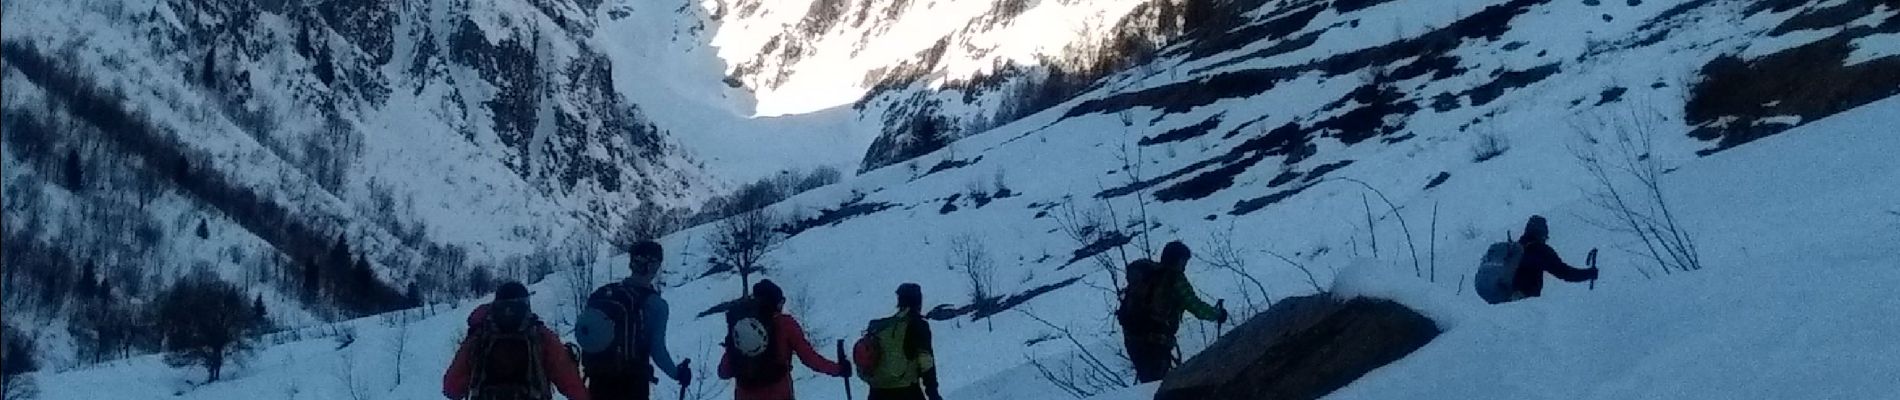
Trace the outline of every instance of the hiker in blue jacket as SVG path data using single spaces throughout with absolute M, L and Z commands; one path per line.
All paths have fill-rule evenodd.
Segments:
M 692 379 L 688 359 L 675 364 L 666 343 L 669 306 L 654 284 L 664 258 L 662 246 L 652 241 L 641 241 L 633 245 L 629 252 L 630 276 L 621 281 L 602 286 L 591 295 L 576 324 L 576 339 L 581 348 L 591 397 L 598 400 L 643 400 L 651 398 L 650 389 L 656 370 L 685 387 Z

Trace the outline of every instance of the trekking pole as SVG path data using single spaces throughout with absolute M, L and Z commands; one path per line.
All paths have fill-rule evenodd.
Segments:
M 851 371 L 847 370 L 843 380 L 847 400 L 852 400 L 854 397 L 852 393 L 852 386 L 850 383 L 849 375 Z M 836 347 L 839 360 L 847 360 L 844 348 L 844 340 L 841 339 L 836 342 Z
M 682 379 L 680 382 L 680 400 L 686 400 L 688 393 L 688 388 L 691 383 L 690 379 Z M 690 375 L 690 370 L 691 358 L 685 359 L 679 364 L 678 368 Z
M 1598 249 L 1594 248 L 1588 253 L 1586 263 L 1589 266 L 1600 274 L 1600 270 L 1597 267 L 1597 261 Z M 1594 291 L 1595 283 L 1600 276 L 1592 279 L 1589 285 L 1589 290 Z

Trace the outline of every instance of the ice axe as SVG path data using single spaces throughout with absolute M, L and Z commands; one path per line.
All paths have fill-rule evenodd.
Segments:
M 1596 270 L 1600 275 L 1600 271 L 1597 267 L 1597 261 L 1598 249 L 1594 248 L 1587 254 L 1586 263 L 1592 270 Z M 1593 292 L 1596 280 L 1599 278 L 1593 278 L 1590 282 L 1589 289 Z
M 852 393 L 852 386 L 850 383 L 849 375 L 852 371 L 847 370 L 843 377 L 842 376 L 847 400 L 851 400 L 855 397 Z M 841 339 L 836 341 L 836 348 L 839 360 L 847 360 L 845 351 L 844 340 Z

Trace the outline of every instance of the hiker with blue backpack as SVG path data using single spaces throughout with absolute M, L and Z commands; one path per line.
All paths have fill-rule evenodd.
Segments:
M 654 241 L 639 241 L 629 249 L 629 264 L 630 276 L 621 281 L 603 285 L 591 294 L 576 323 L 575 334 L 586 374 L 588 392 L 594 400 L 645 400 L 651 398 L 650 391 L 657 371 L 680 383 L 682 397 L 692 378 L 689 359 L 674 363 L 666 342 L 669 306 L 654 284 L 664 259 L 663 247 Z
M 859 377 L 870 386 L 867 400 L 941 400 L 930 327 L 922 314 L 922 287 L 915 283 L 904 283 L 896 289 L 897 309 L 893 316 L 870 321 L 861 339 L 853 347 L 853 356 Z
M 1523 235 L 1514 242 L 1503 242 L 1492 245 L 1487 252 L 1474 281 L 1474 289 L 1483 299 L 1492 304 L 1496 304 L 1541 296 L 1544 285 L 1543 277 L 1546 273 L 1568 282 L 1593 282 L 1599 277 L 1599 271 L 1594 265 L 1596 250 L 1591 250 L 1589 258 L 1591 266 L 1584 268 L 1576 268 L 1565 263 L 1554 249 L 1548 245 L 1549 229 L 1545 217 L 1533 215 L 1527 223 Z

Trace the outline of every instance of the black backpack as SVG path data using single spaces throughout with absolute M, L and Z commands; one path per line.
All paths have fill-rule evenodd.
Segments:
M 495 302 L 489 306 L 487 316 L 472 328 L 470 337 L 478 350 L 473 375 L 471 400 L 548 400 L 552 394 L 542 360 L 542 324 L 530 310 L 525 300 Z
M 628 288 L 619 282 L 601 287 L 591 294 L 575 327 L 576 340 L 581 350 L 581 362 L 589 379 L 648 379 L 652 376 L 650 365 L 646 361 L 650 349 L 643 334 L 644 308 L 652 290 L 645 288 Z
M 1142 259 L 1132 262 L 1127 268 L 1128 286 L 1123 294 L 1116 314 L 1119 322 L 1129 331 L 1140 333 L 1158 333 L 1171 335 L 1177 332 L 1180 324 L 1180 314 L 1185 307 L 1182 299 L 1168 292 L 1177 284 L 1177 280 L 1185 278 L 1183 272 L 1175 268 L 1170 268 L 1150 260 Z
M 761 304 L 748 297 L 736 301 L 726 312 L 728 331 L 725 342 L 735 380 L 740 388 L 767 387 L 789 378 L 791 367 L 789 360 L 778 360 L 779 346 L 776 329 L 777 325 Z

